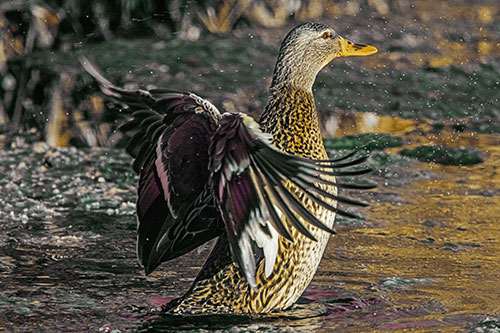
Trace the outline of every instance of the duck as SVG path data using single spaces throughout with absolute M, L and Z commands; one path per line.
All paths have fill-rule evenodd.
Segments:
M 264 314 L 290 309 L 308 286 L 315 274 L 333 230 L 336 214 L 355 217 L 352 213 L 337 207 L 338 202 L 361 206 L 367 204 L 337 194 L 339 188 L 366 190 L 374 186 L 339 182 L 336 177 L 361 175 L 371 171 L 370 167 L 352 168 L 366 162 L 367 156 L 358 156 L 355 151 L 335 159 L 329 159 L 324 145 L 312 90 L 317 74 L 335 58 L 349 56 L 365 56 L 378 52 L 375 47 L 343 39 L 330 25 L 308 22 L 297 26 L 286 35 L 279 50 L 266 106 L 258 121 L 242 113 L 222 113 L 209 101 L 191 92 L 180 92 L 168 89 L 128 90 L 116 86 L 103 76 L 99 68 L 86 58 L 79 59 L 85 70 L 94 77 L 103 93 L 131 110 L 131 119 L 119 128 L 129 136 L 127 150 L 134 159 L 133 166 L 139 175 L 137 191 L 137 256 L 147 275 L 163 263 L 183 255 L 215 238 L 216 242 L 189 290 L 163 307 L 164 313 L 184 315 L 211 314 Z

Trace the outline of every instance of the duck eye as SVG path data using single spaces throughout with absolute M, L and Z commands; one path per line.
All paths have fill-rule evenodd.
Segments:
M 325 32 L 322 34 L 322 38 L 326 40 L 327 39 L 331 37 L 331 33 L 327 32 Z

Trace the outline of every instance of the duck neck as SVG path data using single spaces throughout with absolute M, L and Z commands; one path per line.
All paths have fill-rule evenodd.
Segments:
M 298 48 L 293 42 L 282 45 L 275 65 L 271 87 L 271 90 L 286 87 L 312 92 L 312 87 L 319 71 L 321 70 L 322 66 L 316 62 L 312 60 L 310 55 L 306 55 L 309 51 L 303 48 Z
M 270 93 L 265 111 L 261 116 L 259 122 L 263 131 L 273 135 L 273 144 L 285 152 L 312 158 L 325 158 L 325 153 L 316 109 L 314 101 L 313 95 L 310 89 L 298 88 L 294 85 L 281 84 L 271 86 Z

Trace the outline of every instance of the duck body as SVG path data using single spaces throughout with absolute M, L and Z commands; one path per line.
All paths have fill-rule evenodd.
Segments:
M 161 263 L 186 253 L 214 237 L 218 239 L 204 266 L 185 295 L 166 305 L 164 311 L 175 314 L 264 313 L 291 308 L 311 281 L 317 269 L 331 233 L 336 213 L 351 216 L 335 206 L 337 201 L 360 204 L 337 195 L 337 187 L 362 188 L 368 187 L 337 183 L 334 176 L 363 174 L 370 170 L 353 171 L 341 169 L 363 162 L 366 158 L 349 160 L 352 154 L 336 160 L 328 160 L 320 130 L 312 89 L 316 74 L 335 57 L 345 55 L 364 55 L 376 52 L 375 48 L 350 42 L 338 36 L 332 28 L 318 23 L 307 23 L 292 29 L 282 44 L 275 69 L 267 105 L 258 123 L 244 114 L 221 113 L 211 103 L 191 93 L 178 93 L 161 89 L 131 92 L 116 87 L 108 81 L 85 59 L 84 66 L 97 80 L 104 92 L 136 110 L 131 121 L 123 127 L 124 132 L 132 132 L 128 150 L 135 159 L 134 166 L 140 174 L 137 208 L 138 218 L 138 258 L 148 274 Z
M 279 248 L 273 272 L 269 277 L 265 276 L 263 264 L 256 274 L 257 289 L 252 289 L 232 259 L 228 241 L 224 236 L 220 237 L 207 262 L 188 293 L 167 308 L 170 313 L 264 313 L 286 309 L 293 305 L 310 283 L 317 269 L 331 234 L 310 225 L 304 223 L 316 240 L 312 240 L 295 229 L 291 230 L 292 242 L 282 237 L 279 240 Z M 261 130 L 272 135 L 274 145 L 284 152 L 317 160 L 327 160 L 327 155 L 320 131 L 319 124 L 312 93 L 307 91 L 291 89 L 275 93 L 275 98 L 271 98 L 268 105 L 259 122 Z M 303 205 L 312 211 L 317 218 L 329 228 L 333 227 L 336 213 L 316 206 L 309 200 L 300 196 L 300 191 L 293 189 Z M 336 186 L 326 186 L 326 190 L 336 196 L 337 192 Z

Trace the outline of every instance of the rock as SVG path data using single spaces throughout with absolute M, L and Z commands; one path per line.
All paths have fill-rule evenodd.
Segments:
M 17 188 L 17 184 L 11 181 L 12 182 L 10 182 L 5 185 L 5 189 L 9 191 L 14 189 Z
M 49 147 L 48 144 L 42 141 L 38 141 L 33 144 L 33 151 L 36 153 L 43 153 L 47 151 Z

